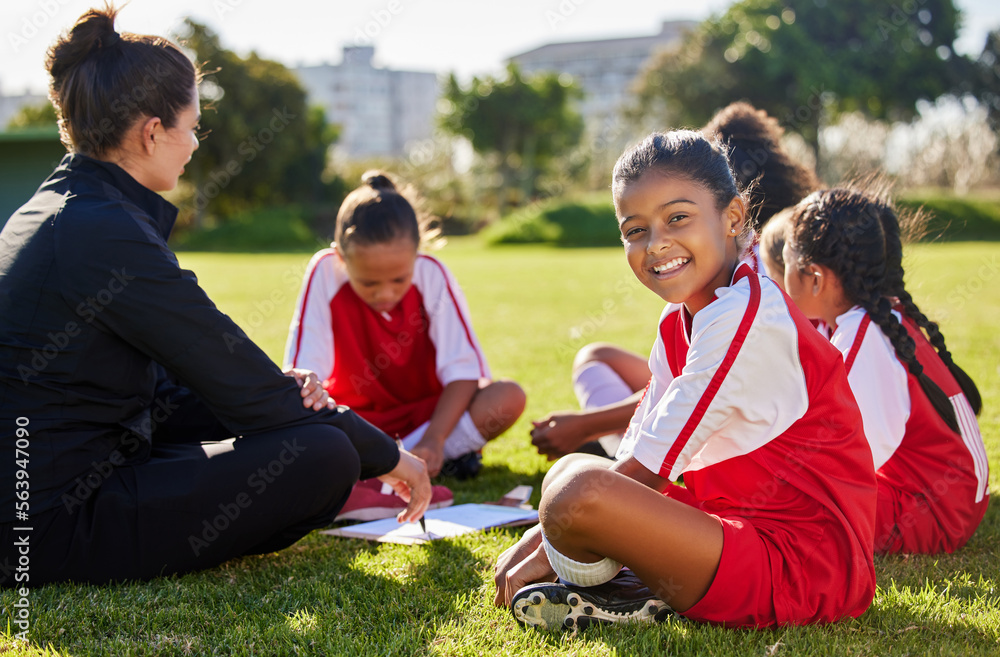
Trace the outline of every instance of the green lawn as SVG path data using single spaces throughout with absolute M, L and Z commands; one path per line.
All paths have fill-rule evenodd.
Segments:
M 735 631 L 689 623 L 590 629 L 574 636 L 522 630 L 507 611 L 493 608 L 492 566 L 497 555 L 518 538 L 515 529 L 416 546 L 375 545 L 313 534 L 281 553 L 235 560 L 213 570 L 141 584 L 103 587 L 61 585 L 31 591 L 31 645 L 25 648 L 12 641 L 10 625 L 0 639 L 0 649 L 28 654 L 261 655 L 325 654 L 566 655 L 693 654 L 759 655 L 896 654 L 997 655 L 1000 649 L 1000 514 L 995 503 L 971 543 L 956 555 L 876 558 L 879 588 L 871 609 L 858 619 L 829 626 L 758 631 Z M 527 439 L 530 418 L 575 405 L 568 378 L 575 349 L 593 340 L 609 340 L 642 352 L 649 349 L 662 302 L 635 282 L 619 249 L 481 248 L 473 239 L 455 240 L 438 254 L 454 271 L 468 296 L 474 323 L 495 375 L 517 379 L 529 394 L 526 416 L 486 450 L 484 473 L 473 482 L 451 482 L 458 503 L 495 498 L 519 482 L 538 487 L 548 464 L 533 452 Z M 939 319 L 953 354 L 979 384 L 985 406 L 980 422 L 990 456 L 993 493 L 1000 491 L 1000 341 L 995 330 L 1000 324 L 1000 265 L 996 243 L 951 243 L 915 246 L 908 261 L 910 290 L 929 316 Z M 308 253 L 261 255 L 182 253 L 181 264 L 196 271 L 207 292 L 278 362 Z M 5 618 L 11 617 L 14 596 L 8 590 L 0 594 Z

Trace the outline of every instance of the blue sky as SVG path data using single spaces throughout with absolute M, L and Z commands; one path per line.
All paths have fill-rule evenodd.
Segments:
M 251 0 L 133 0 L 121 12 L 117 26 L 124 31 L 159 34 L 170 33 L 185 16 L 192 15 L 220 33 L 225 46 L 243 53 L 252 50 L 290 65 L 339 61 L 342 45 L 374 43 L 377 64 L 393 68 L 442 72 L 456 71 L 461 77 L 496 72 L 507 57 L 550 42 L 654 34 L 664 19 L 702 19 L 727 7 L 729 0 L 708 0 L 702 3 L 681 0 L 504 0 L 500 2 L 477 0 Z M 47 84 L 42 62 L 47 46 L 82 13 L 100 0 L 7 0 L 0 14 L 0 93 L 20 93 L 27 89 L 41 93 Z M 1000 3 L 995 0 L 956 0 L 966 18 L 957 46 L 958 52 L 980 52 L 987 31 L 1000 27 Z M 898 0 L 900 5 L 921 0 Z

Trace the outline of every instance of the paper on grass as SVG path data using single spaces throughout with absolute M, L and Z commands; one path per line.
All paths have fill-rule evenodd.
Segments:
M 424 543 L 439 538 L 450 537 L 494 527 L 533 524 L 538 520 L 537 510 L 486 504 L 463 504 L 429 511 L 424 516 L 427 527 L 427 534 L 423 533 L 419 523 L 399 523 L 395 518 L 391 518 L 322 531 L 321 533 L 336 536 L 408 544 Z

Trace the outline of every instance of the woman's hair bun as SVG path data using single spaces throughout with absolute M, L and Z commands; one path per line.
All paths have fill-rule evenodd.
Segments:
M 86 60 L 96 48 L 107 48 L 119 43 L 120 37 L 113 26 L 119 10 L 109 5 L 101 9 L 93 8 L 81 16 L 67 34 L 58 40 L 49 50 L 47 60 L 49 73 L 59 86 L 66 73 Z
M 396 191 L 396 187 L 392 180 L 383 172 L 379 170 L 368 170 L 361 176 L 362 184 L 367 185 L 376 190 Z

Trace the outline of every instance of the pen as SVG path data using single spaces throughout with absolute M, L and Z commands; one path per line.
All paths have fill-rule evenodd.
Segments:
M 421 516 L 419 520 L 420 525 L 421 527 L 422 533 L 427 534 L 427 532 L 425 520 L 424 516 Z

